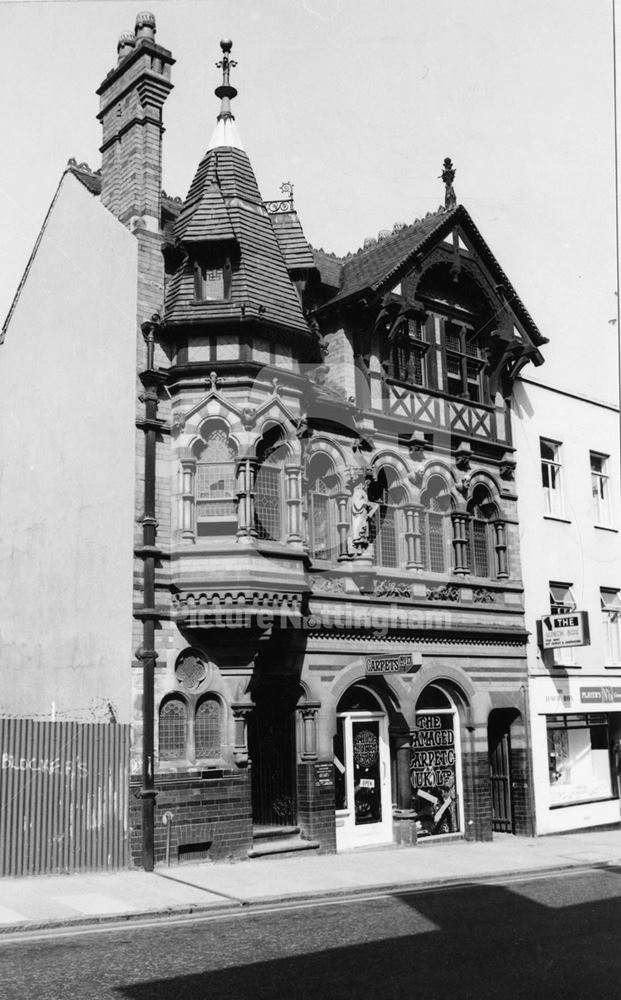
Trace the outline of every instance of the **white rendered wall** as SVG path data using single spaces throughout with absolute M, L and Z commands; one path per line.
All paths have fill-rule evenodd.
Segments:
M 134 478 L 136 299 L 137 244 L 134 237 L 68 172 L 63 178 L 14 309 L 0 351 L 0 713 L 38 718 L 128 722 L 130 715 L 130 692 Z
M 525 596 L 526 626 L 530 633 L 528 653 L 532 748 L 535 777 L 535 798 L 538 834 L 618 822 L 620 817 L 618 800 L 594 802 L 551 809 L 545 714 L 601 712 L 621 712 L 621 699 L 602 705 L 584 704 L 579 689 L 584 686 L 621 688 L 621 669 L 608 665 L 600 604 L 600 588 L 621 589 L 621 513 L 619 499 L 619 415 L 616 409 L 525 382 L 516 383 L 513 427 L 517 461 L 516 476 L 520 529 L 520 544 Z M 537 644 L 536 620 L 549 613 L 549 581 L 571 583 L 578 610 L 589 612 L 591 645 L 574 648 L 575 666 L 562 670 L 547 668 Z M 545 515 L 539 445 L 540 436 L 561 443 L 563 515 L 557 519 Z M 592 508 L 590 451 L 608 455 L 611 514 L 609 527 L 596 526 Z

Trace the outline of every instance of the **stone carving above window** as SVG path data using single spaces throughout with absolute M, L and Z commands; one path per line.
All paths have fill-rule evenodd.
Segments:
M 379 597 L 412 598 L 412 586 L 408 582 L 382 578 L 374 580 L 373 585 L 373 591 L 375 596 Z
M 427 589 L 427 600 L 432 601 L 443 601 L 458 602 L 460 599 L 460 592 L 458 588 L 454 586 L 447 585 L 431 589 Z
M 188 651 L 181 654 L 178 658 L 175 667 L 175 675 L 178 682 L 182 688 L 189 691 L 193 691 L 197 689 L 205 679 L 207 674 L 207 666 L 203 659 L 196 653 L 192 651 Z

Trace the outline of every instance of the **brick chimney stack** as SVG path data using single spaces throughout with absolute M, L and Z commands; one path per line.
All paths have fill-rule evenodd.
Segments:
M 160 230 L 162 174 L 162 107 L 171 89 L 170 70 L 175 61 L 170 52 L 155 42 L 156 24 L 154 14 L 143 12 L 136 17 L 135 34 L 124 32 L 119 38 L 117 66 L 108 73 L 97 92 L 100 97 L 100 111 L 98 116 L 103 128 L 101 202 L 130 229 L 143 228 L 156 233 Z

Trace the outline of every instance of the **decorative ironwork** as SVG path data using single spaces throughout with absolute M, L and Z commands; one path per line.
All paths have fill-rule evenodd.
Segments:
M 428 601 L 441 601 L 458 602 L 460 599 L 460 592 L 457 587 L 449 585 L 445 585 L 443 586 L 427 590 L 426 596 Z
M 456 172 L 451 159 L 448 157 L 443 160 L 443 170 L 440 176 L 445 186 L 445 209 L 451 209 L 455 208 L 457 203 L 456 196 L 453 184 Z

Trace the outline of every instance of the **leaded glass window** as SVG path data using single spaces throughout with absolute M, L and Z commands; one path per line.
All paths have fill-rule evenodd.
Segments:
M 236 477 L 235 461 L 236 451 L 229 438 L 226 428 L 217 426 L 208 431 L 205 437 L 205 443 L 199 454 L 196 472 L 196 514 L 197 522 L 215 518 L 224 519 L 231 519 L 235 517 Z
M 216 698 L 208 697 L 201 701 L 197 708 L 195 718 L 195 754 L 197 759 L 219 757 L 221 753 L 221 712 L 219 703 Z
M 159 760 L 170 760 L 184 758 L 186 754 L 187 726 L 187 710 L 185 702 L 179 698 L 171 698 L 161 706 L 159 716 Z
M 280 540 L 283 528 L 282 468 L 286 455 L 286 451 L 282 441 L 280 428 L 274 426 L 264 436 L 257 449 L 257 456 L 260 462 L 255 481 L 255 496 L 254 505 L 256 534 L 259 539 L 272 540 Z

